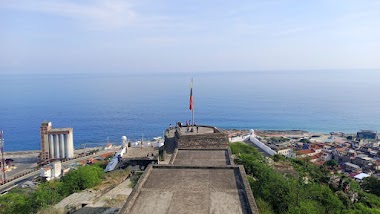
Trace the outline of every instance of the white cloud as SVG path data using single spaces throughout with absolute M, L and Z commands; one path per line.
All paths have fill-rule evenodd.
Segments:
M 116 28 L 125 26 L 133 22 L 136 17 L 136 12 L 132 9 L 131 5 L 128 1 L 112 0 L 79 1 L 57 1 L 47 0 L 25 1 L 16 1 L 4 0 L 0 2 L 0 8 L 4 8 L 16 10 L 27 11 L 57 15 L 75 19 L 92 25 L 94 27 L 100 27 L 102 28 L 107 27 Z

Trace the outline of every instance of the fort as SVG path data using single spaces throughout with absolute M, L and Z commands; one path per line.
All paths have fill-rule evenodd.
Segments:
M 146 214 L 155 213 L 160 214 L 183 213 L 242 213 L 246 214 L 255 213 L 259 213 L 243 167 L 234 164 L 231 158 L 231 152 L 229 148 L 227 135 L 219 131 L 217 128 L 209 126 L 196 126 L 191 130 L 187 127 L 179 127 L 172 129 L 166 131 L 165 140 L 165 152 L 172 155 L 169 164 L 163 164 L 149 165 L 139 180 L 134 189 L 119 213 L 133 213 Z

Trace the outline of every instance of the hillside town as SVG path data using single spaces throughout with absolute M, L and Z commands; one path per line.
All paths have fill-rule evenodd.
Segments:
M 259 130 L 255 132 L 257 138 L 267 149 L 269 154 L 280 154 L 289 158 L 299 158 L 307 160 L 316 165 L 329 165 L 334 166 L 331 170 L 343 174 L 357 180 L 361 180 L 372 175 L 376 177 L 380 178 L 380 141 L 377 132 L 369 130 L 361 130 L 354 134 L 348 134 L 341 132 L 332 132 L 328 134 L 320 134 L 297 130 L 288 131 L 266 130 Z M 237 141 L 247 139 L 249 136 L 248 131 L 235 131 L 226 131 L 229 135 L 230 141 Z

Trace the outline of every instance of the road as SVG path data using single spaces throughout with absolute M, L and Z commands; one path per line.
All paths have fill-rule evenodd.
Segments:
M 20 184 L 26 181 L 31 180 L 36 176 L 39 176 L 40 172 L 40 170 L 37 170 L 37 171 L 30 173 L 14 180 L 10 181 L 7 183 L 0 186 L 0 193 L 1 193 L 8 190 L 13 188 L 19 184 Z M 105 151 L 99 152 L 95 154 L 71 160 L 62 163 L 63 166 L 67 165 L 84 160 L 85 160 L 92 157 L 96 157 L 101 155 L 105 153 L 109 153 L 110 151 L 111 150 L 107 150 Z

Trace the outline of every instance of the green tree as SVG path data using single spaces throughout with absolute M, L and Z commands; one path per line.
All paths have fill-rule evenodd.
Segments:
M 315 201 L 309 200 L 302 200 L 299 206 L 294 206 L 289 209 L 288 213 L 291 214 L 316 214 L 320 213 L 321 207 Z
M 310 143 L 311 141 L 309 139 L 303 138 L 299 140 L 299 142 L 306 143 Z
M 47 207 L 48 205 L 52 205 L 57 203 L 58 202 L 63 199 L 66 195 L 62 193 L 63 184 L 61 182 L 57 181 L 50 181 L 52 182 L 48 182 L 42 183 L 40 184 L 37 189 L 34 193 L 34 201 L 38 207 Z
M 258 197 L 257 199 L 256 197 L 256 203 L 258 207 L 260 213 L 263 214 L 274 214 L 274 212 L 271 205 L 269 203 Z
M 360 202 L 372 208 L 376 208 L 380 209 L 380 198 L 377 196 L 373 194 L 362 191 L 360 192 L 359 193 L 359 202 Z
M 286 159 L 283 161 L 289 161 L 300 176 L 284 175 L 277 171 L 267 164 L 261 154 L 256 152 L 256 149 L 245 144 L 237 143 L 239 144 L 231 144 L 231 149 L 235 154 L 239 154 L 234 163 L 243 165 L 248 176 L 248 180 L 253 193 L 257 201 L 260 212 L 267 213 L 326 213 L 344 213 L 348 214 L 365 213 L 380 213 L 380 197 L 362 190 L 358 183 L 343 175 L 339 183 L 341 187 L 348 182 L 351 186 L 350 191 L 359 193 L 358 199 L 358 203 L 352 204 L 348 195 L 341 191 L 334 192 L 327 184 L 329 176 L 329 171 L 327 166 L 317 166 L 306 160 L 290 159 Z M 369 186 L 373 188 L 376 187 L 376 182 L 371 180 Z M 308 183 L 303 182 L 306 177 L 310 180 Z
M 290 141 L 290 139 L 286 138 L 285 138 L 281 136 L 282 137 L 273 137 L 269 138 L 269 141 L 275 143 L 280 143 Z
M 280 162 L 278 161 L 286 160 L 285 156 L 278 154 L 276 154 L 272 157 L 275 162 Z
M 63 188 L 63 192 L 68 195 L 68 194 L 96 186 L 98 184 L 102 181 L 102 177 L 104 176 L 104 172 L 103 169 L 96 165 L 88 165 L 86 166 L 80 167 L 76 170 L 74 170 L 70 172 L 66 175 L 62 177 L 62 182 L 64 183 Z
M 8 194 L 1 196 L 0 197 L 0 213 L 12 213 L 23 214 L 34 213 L 35 211 L 29 202 L 28 197 L 22 194 L 12 193 L 8 193 Z
M 365 214 L 363 213 L 368 214 L 380 214 L 380 209 L 374 209 L 364 205 L 363 203 L 357 203 L 355 204 L 354 205 L 354 209 L 347 212 L 345 213 Z
M 246 144 L 239 142 L 234 143 L 230 144 L 230 148 L 232 153 L 237 155 L 240 154 L 248 154 L 258 159 L 263 159 L 261 154 L 257 150 L 257 149 L 252 146 L 250 146 Z
M 342 202 L 345 207 L 348 208 L 351 206 L 351 202 L 347 194 L 342 191 L 337 191 L 336 194 L 337 196 Z
M 342 209 L 344 208 L 342 203 L 339 199 L 331 190 L 328 186 L 315 183 L 311 183 L 307 185 L 304 185 L 304 189 L 301 198 L 305 198 L 311 200 L 312 200 L 320 204 L 324 212 L 322 213 L 336 213 Z
M 380 196 L 380 180 L 372 176 L 364 179 L 362 185 L 363 189 L 368 192 L 374 194 L 378 196 Z
M 325 165 L 330 167 L 334 167 L 339 165 L 338 161 L 334 160 L 329 160 L 325 162 Z

